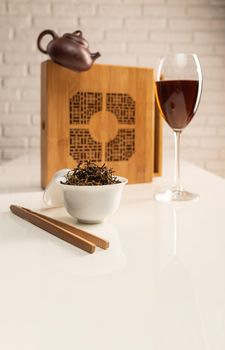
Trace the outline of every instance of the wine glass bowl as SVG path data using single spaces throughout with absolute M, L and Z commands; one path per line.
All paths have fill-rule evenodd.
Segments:
M 202 86 L 202 74 L 199 60 L 196 54 L 176 53 L 178 54 L 169 54 L 161 58 L 158 70 L 155 84 L 156 88 L 156 98 L 161 114 L 167 123 L 173 130 L 175 139 L 175 158 L 174 183 L 171 189 L 156 194 L 155 198 L 160 201 L 186 201 L 198 198 L 198 195 L 185 191 L 180 183 L 180 135 L 184 128 L 190 123 L 196 112 L 200 101 Z

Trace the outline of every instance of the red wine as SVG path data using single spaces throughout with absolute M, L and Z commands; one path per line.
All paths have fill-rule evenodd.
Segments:
M 198 96 L 199 90 L 199 82 L 195 80 L 165 80 L 156 82 L 158 102 L 160 106 L 160 109 L 166 121 L 172 129 L 180 130 L 186 127 L 192 119 L 196 111 L 198 102 L 199 100 Z

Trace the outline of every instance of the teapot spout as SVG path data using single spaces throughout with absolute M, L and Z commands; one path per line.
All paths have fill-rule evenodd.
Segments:
M 99 57 L 102 55 L 98 52 L 95 53 L 92 53 L 90 54 L 93 61 L 94 61 Z

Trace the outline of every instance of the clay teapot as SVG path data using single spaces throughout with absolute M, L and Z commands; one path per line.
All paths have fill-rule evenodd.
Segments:
M 49 55 L 53 61 L 67 68 L 71 69 L 75 71 L 85 71 L 90 69 L 95 60 L 100 56 L 99 52 L 94 53 L 90 53 L 89 49 L 89 45 L 87 41 L 82 35 L 82 31 L 78 30 L 72 33 L 65 33 L 61 38 L 52 30 L 48 29 L 41 32 L 38 37 L 37 42 L 38 49 L 43 53 Z M 48 43 L 46 51 L 41 47 L 41 39 L 46 35 L 51 35 L 53 39 Z

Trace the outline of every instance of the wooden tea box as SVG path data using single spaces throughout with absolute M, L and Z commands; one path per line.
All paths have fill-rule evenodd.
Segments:
M 155 102 L 153 80 L 153 70 L 145 68 L 127 67 L 108 65 L 93 65 L 89 71 L 80 73 L 68 69 L 56 64 L 50 59 L 41 64 L 41 169 L 42 187 L 45 188 L 54 173 L 58 170 L 64 168 L 74 168 L 80 160 L 92 160 L 99 164 L 104 164 L 114 169 L 115 173 L 128 178 L 129 183 L 151 182 L 154 174 L 161 175 L 161 155 L 162 151 L 161 138 L 161 120 L 155 110 Z

